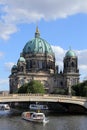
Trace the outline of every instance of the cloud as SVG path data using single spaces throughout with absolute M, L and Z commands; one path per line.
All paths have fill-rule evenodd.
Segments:
M 87 50 L 78 50 L 80 51 L 76 51 L 78 56 L 78 59 L 79 69 L 81 76 L 80 75 L 82 81 L 86 76 L 87 78 Z
M 17 32 L 17 27 L 14 25 L 2 23 L 0 21 L 0 38 L 4 39 L 5 40 L 9 39 L 10 35 L 15 32 Z
M 7 90 L 9 90 L 9 78 L 1 78 L 0 81 L 0 91 Z M 6 74 L 6 71 L 10 73 L 11 73 L 11 69 L 14 64 L 13 62 L 8 62 L 4 64 L 4 70 Z M 4 73 L 4 72 L 3 71 L 3 73 Z M 9 75 L 10 75 L 10 74 L 9 73 Z
M 54 20 L 60 18 L 65 18 L 71 15 L 73 15 L 79 13 L 87 13 L 87 0 L 54 0 L 43 0 L 45 1 L 37 0 L 19 0 L 0 0 L 0 38 L 7 39 L 8 39 L 11 34 L 17 32 L 15 31 L 19 31 L 18 30 L 17 26 L 21 23 L 29 23 L 39 21 L 42 19 L 47 20 Z
M 64 68 L 63 67 L 63 61 L 64 55 L 66 51 L 62 48 L 58 46 L 52 46 L 52 48 L 55 54 L 56 61 L 56 65 L 59 65 L 60 69 Z

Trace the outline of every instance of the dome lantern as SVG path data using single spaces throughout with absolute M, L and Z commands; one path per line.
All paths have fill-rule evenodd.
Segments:
M 38 26 L 36 27 L 35 38 L 41 37 L 40 36 L 40 32 L 39 34 Z

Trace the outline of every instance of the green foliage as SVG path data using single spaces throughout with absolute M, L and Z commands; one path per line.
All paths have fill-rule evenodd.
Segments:
M 18 89 L 18 93 L 26 93 L 27 89 L 27 84 L 25 84 Z
M 72 90 L 74 91 L 76 96 L 83 96 L 87 97 L 87 81 L 82 82 L 84 83 L 80 83 L 74 86 L 72 86 Z M 73 94 L 72 93 L 72 95 L 73 95 Z
M 32 80 L 32 81 L 26 84 L 25 84 L 18 89 L 18 93 L 45 93 L 45 88 L 44 90 L 43 84 L 42 84 L 38 81 Z
M 84 86 L 83 95 L 84 97 L 84 94 L 87 98 L 87 86 Z

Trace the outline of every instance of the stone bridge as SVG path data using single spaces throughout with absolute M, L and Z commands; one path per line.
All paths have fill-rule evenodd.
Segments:
M 4 103 L 9 102 L 9 103 L 14 102 L 29 102 L 33 101 L 38 102 L 53 102 L 68 103 L 80 105 L 87 109 L 87 98 L 83 97 L 72 96 L 62 95 L 47 94 L 10 94 L 6 95 L 2 94 L 0 96 L 0 103 Z

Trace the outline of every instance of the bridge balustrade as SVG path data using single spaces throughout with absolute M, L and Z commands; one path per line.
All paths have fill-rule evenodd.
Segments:
M 3 97 L 17 97 L 21 96 L 19 97 L 26 96 L 31 96 L 31 97 L 35 96 L 39 97 L 37 96 L 47 97 L 51 98 L 50 97 L 64 99 L 64 98 L 67 99 L 71 99 L 69 100 L 73 99 L 76 100 L 74 99 L 78 100 L 82 100 L 80 99 L 87 100 L 87 97 L 75 96 L 65 95 L 51 94 L 43 94 L 35 93 L 37 94 L 27 93 L 28 94 L 22 93 L 24 94 L 0 94 L 0 98 Z

